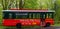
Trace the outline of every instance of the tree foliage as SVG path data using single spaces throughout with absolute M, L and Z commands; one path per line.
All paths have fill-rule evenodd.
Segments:
M 17 6 L 17 0 L 1 0 L 1 5 L 2 3 L 3 10 L 7 10 L 13 7 L 14 7 L 14 4 L 16 8 Z

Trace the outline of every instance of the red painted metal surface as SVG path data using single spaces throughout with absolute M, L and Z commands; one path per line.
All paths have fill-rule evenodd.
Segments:
M 50 18 L 46 18 L 45 21 L 47 24 L 48 22 L 52 25 L 54 25 L 54 19 Z
M 3 19 L 3 26 L 16 26 L 17 23 L 21 23 L 23 27 L 24 26 L 35 26 L 33 25 L 41 26 L 41 19 Z M 52 26 L 54 24 L 54 20 L 52 18 L 49 18 L 45 19 L 45 25 L 48 21 Z
M 4 19 L 3 21 L 3 25 L 6 26 L 14 26 L 18 23 L 20 23 L 24 26 L 29 26 L 40 25 L 40 19 Z

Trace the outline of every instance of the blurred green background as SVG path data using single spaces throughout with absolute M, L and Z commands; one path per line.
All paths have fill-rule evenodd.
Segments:
M 0 0 L 0 26 L 2 23 L 2 18 L 3 20 L 2 15 L 2 10 L 7 10 L 11 8 L 22 8 L 23 6 L 23 8 L 36 9 L 46 9 L 55 10 L 56 11 L 54 17 L 55 22 L 55 26 L 59 26 L 60 24 L 59 20 L 60 22 L 60 0 L 23 0 L 25 1 L 17 0 Z M 22 5 L 21 3 L 22 1 Z

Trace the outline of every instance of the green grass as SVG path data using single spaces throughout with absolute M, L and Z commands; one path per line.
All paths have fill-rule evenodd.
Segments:
M 38 26 L 22 26 L 23 29 L 26 28 L 41 28 Z M 14 27 L 8 27 L 0 26 L 0 29 L 9 28 L 16 28 Z M 60 24 L 54 24 L 56 25 L 52 25 L 55 26 L 60 26 Z
M 0 26 L 1 29 L 5 28 L 3 27 L 5 26 Z
M 41 28 L 38 26 L 22 26 L 22 29 L 27 28 Z M 0 26 L 0 29 L 11 28 L 17 28 L 15 27 L 8 27 Z
M 56 25 L 52 25 L 55 26 L 60 26 L 60 24 L 54 24 Z

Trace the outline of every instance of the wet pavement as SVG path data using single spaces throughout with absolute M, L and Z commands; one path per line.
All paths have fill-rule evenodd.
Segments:
M 56 26 L 52 27 L 43 27 L 31 28 L 20 28 L 23 29 L 60 29 L 60 26 L 54 27 Z M 17 28 L 3 28 L 6 29 L 19 29 Z

